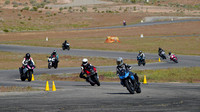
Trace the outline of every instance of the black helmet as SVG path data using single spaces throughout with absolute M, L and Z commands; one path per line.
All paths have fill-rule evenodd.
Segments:
M 53 53 L 53 55 L 56 55 L 56 50 L 54 50 Z
M 30 59 L 30 54 L 28 52 L 26 55 L 26 59 Z
M 160 46 L 159 48 L 159 52 L 161 50 Z
M 171 52 L 169 52 L 169 55 L 171 55 Z

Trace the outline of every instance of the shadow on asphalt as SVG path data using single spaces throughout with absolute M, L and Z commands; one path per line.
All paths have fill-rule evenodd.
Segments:
M 72 85 L 74 86 L 85 87 L 92 86 L 90 85 Z
M 123 95 L 121 94 L 128 95 L 132 95 L 134 94 L 126 93 L 107 93 L 105 94 L 117 95 Z

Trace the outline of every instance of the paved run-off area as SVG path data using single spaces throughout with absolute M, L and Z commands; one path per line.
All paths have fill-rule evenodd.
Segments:
M 123 87 L 118 83 L 105 82 L 99 87 L 96 86 L 92 87 L 88 83 L 84 82 L 55 82 L 57 87 L 57 91 L 55 92 L 50 91 L 50 92 L 41 91 L 39 92 L 15 93 L 6 93 L 0 94 L 0 111 L 38 111 L 47 112 L 51 111 L 55 112 L 60 111 L 71 111 L 75 112 L 82 111 L 80 112 L 97 111 L 99 112 L 104 111 L 114 112 L 131 111 L 152 111 L 157 112 L 164 111 L 168 112 L 170 111 L 199 112 L 200 108 L 200 84 L 190 84 L 168 83 L 164 84 L 158 83 L 150 83 L 146 85 L 142 85 L 142 93 L 138 94 L 129 94 L 125 87 Z M 41 83 L 36 81 L 30 83 Z M 44 87 L 46 82 L 43 82 Z M 51 88 L 51 82 L 50 85 Z

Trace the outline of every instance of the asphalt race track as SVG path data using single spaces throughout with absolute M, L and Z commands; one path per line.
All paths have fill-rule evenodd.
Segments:
M 47 112 L 52 111 L 56 112 L 61 111 L 81 112 L 96 111 L 100 112 L 105 111 L 113 112 L 132 111 L 151 111 L 155 112 L 166 111 L 166 112 L 170 111 L 199 112 L 200 108 L 200 84 L 172 83 L 150 83 L 141 85 L 142 89 L 142 93 L 133 95 L 128 92 L 125 87 L 122 87 L 119 83 L 109 82 L 102 82 L 100 87 L 95 86 L 93 87 L 84 82 L 56 81 L 55 82 L 57 90 L 56 92 L 37 91 L 35 92 L 12 92 L 0 93 L 0 111 L 36 111 Z M 54 48 L 40 47 L 23 46 L 11 45 L 0 45 L 0 51 L 16 52 L 27 53 L 25 52 L 46 54 L 48 55 L 55 49 L 57 50 L 59 54 L 69 55 L 84 56 L 92 56 L 110 58 L 116 58 L 120 56 L 124 58 L 129 58 L 136 59 L 137 53 L 106 51 L 85 50 L 73 49 L 69 51 L 63 51 L 60 49 Z M 0 86 L 16 86 L 27 87 L 25 86 L 38 87 L 44 89 L 46 82 L 44 81 L 21 82 L 19 79 L 19 74 L 18 70 L 0 70 Z M 166 62 L 158 63 L 152 63 L 145 66 L 140 67 L 136 65 L 132 65 L 134 69 L 155 69 L 175 67 L 183 67 L 200 66 L 200 56 L 188 56 L 178 55 L 179 62 L 180 63 L 176 64 L 168 60 Z M 35 75 L 39 75 L 43 73 L 53 74 L 70 73 L 76 73 L 80 72 L 80 67 L 69 67 L 67 68 L 59 68 L 55 70 L 53 69 L 50 70 L 46 68 L 40 69 L 35 69 Z M 106 71 L 109 70 L 115 71 L 115 66 L 99 66 L 97 70 L 102 70 Z M 146 54 L 147 59 L 158 59 L 157 54 Z M 50 82 L 50 90 L 51 88 L 52 82 Z

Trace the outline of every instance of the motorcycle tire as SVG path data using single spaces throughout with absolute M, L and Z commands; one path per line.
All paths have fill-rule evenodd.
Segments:
M 176 63 L 178 63 L 178 61 L 176 60 L 173 61 Z
M 66 50 L 64 49 L 66 48 L 62 47 L 63 50 Z
M 129 92 L 132 94 L 134 94 L 134 87 L 130 87 L 132 86 L 133 86 L 133 85 L 130 80 L 132 79 L 126 79 L 125 81 L 124 79 L 124 84 Z M 129 81 L 130 81 L 130 82 L 129 83 Z
M 100 83 L 97 77 L 97 75 L 95 75 L 93 80 L 99 87 L 100 85 Z
M 66 48 L 69 50 L 70 50 L 70 47 Z
M 142 63 L 138 62 L 138 66 L 142 65 L 140 64 Z
M 48 69 L 51 69 L 51 66 L 49 62 L 48 65 Z
M 21 81 L 25 81 L 26 79 L 25 75 L 21 75 Z
M 143 65 L 144 67 L 146 63 L 144 61 Z
M 54 68 L 57 69 L 58 65 L 58 63 L 55 63 Z
M 32 78 L 32 73 L 33 75 L 32 71 L 28 71 L 27 73 L 28 81 L 30 82 Z
M 136 91 L 137 93 L 141 93 L 141 89 L 140 86 L 139 86 Z
M 95 84 L 90 82 L 91 86 L 94 86 Z

